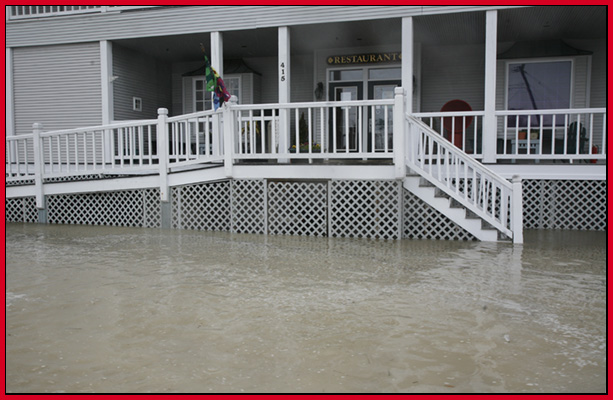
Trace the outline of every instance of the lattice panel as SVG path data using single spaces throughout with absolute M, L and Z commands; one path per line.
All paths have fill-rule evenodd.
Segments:
M 231 183 L 231 231 L 238 233 L 266 233 L 266 182 L 263 180 L 233 180 Z
M 372 181 L 362 180 L 358 181 L 340 180 L 330 182 L 330 237 L 353 237 L 395 239 L 400 237 L 401 213 L 401 181 Z
M 523 207 L 524 229 L 556 229 L 579 230 L 607 230 L 607 212 L 606 181 L 562 180 L 523 180 Z
M 171 193 L 172 199 L 172 227 L 176 229 L 187 229 L 217 231 L 230 231 L 230 216 L 231 212 L 230 201 L 230 181 L 185 186 L 173 188 Z
M 17 198 L 5 199 L 5 222 L 28 222 L 33 223 L 38 222 L 38 211 L 36 207 L 36 197 L 25 197 L 21 198 Z
M 47 200 L 48 208 L 48 223 L 67 224 L 102 225 L 140 227 L 160 227 L 161 221 L 159 202 L 159 189 L 140 190 L 63 195 L 49 196 Z
M 474 236 L 452 221 L 434 208 L 417 197 L 405 189 L 404 192 L 404 226 L 403 235 L 405 238 L 416 239 L 458 240 L 477 240 Z
M 327 183 L 294 182 L 268 182 L 268 234 L 279 235 L 326 236 L 327 236 Z

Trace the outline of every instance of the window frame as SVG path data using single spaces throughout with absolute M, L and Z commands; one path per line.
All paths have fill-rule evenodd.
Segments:
M 569 106 L 570 110 L 574 108 L 575 86 L 575 57 L 542 57 L 540 58 L 522 58 L 505 60 L 505 71 L 504 104 L 504 109 L 509 111 L 509 79 L 510 65 L 515 64 L 533 64 L 540 63 L 563 62 L 570 62 L 571 66 L 570 71 L 570 77 Z

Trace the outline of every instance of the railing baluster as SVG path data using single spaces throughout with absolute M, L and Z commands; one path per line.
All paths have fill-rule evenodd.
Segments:
M 602 124 L 603 128 L 602 141 L 601 149 L 599 153 L 600 154 L 605 154 L 606 145 L 607 133 L 607 114 L 606 111 L 603 115 L 603 119 Z
M 88 163 L 88 158 L 87 139 L 87 132 L 86 130 L 83 134 L 83 143 L 84 163 L 84 171 L 88 170 L 87 169 Z
M 552 119 L 552 138 L 551 151 L 551 155 L 554 155 L 555 153 L 556 132 L 557 129 L 556 124 L 556 119 L 557 115 L 555 114 L 553 114 Z
M 372 153 L 375 153 L 377 149 L 376 148 L 376 127 L 375 120 L 376 110 L 376 106 L 371 106 L 371 149 Z
M 267 148 L 267 132 L 264 109 L 260 109 L 260 129 L 261 145 L 262 153 L 268 153 Z
M 384 153 L 388 153 L 388 111 L 389 113 L 388 108 L 387 106 L 383 106 L 384 112 L 384 128 L 383 133 L 384 149 Z
M 364 152 L 363 145 L 363 127 L 364 123 L 363 116 L 363 106 L 359 106 L 357 107 L 358 111 L 358 149 L 359 154 Z

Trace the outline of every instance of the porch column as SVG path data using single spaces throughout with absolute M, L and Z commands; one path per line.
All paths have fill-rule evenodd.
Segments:
M 210 53 L 211 57 L 210 61 L 211 65 L 223 79 L 223 40 L 221 32 L 210 32 Z M 232 154 L 232 148 L 226 148 L 224 141 L 224 134 L 221 130 L 220 115 L 215 113 L 212 118 L 212 126 L 213 132 L 216 132 L 221 141 L 213 141 L 213 154 L 220 154 L 223 148 L 224 154 Z M 210 93 L 212 103 L 213 105 L 213 93 Z
M 290 36 L 289 27 L 278 27 L 278 68 L 279 90 L 279 103 L 290 103 Z M 290 122 L 290 109 L 280 109 L 280 115 L 278 152 L 282 154 L 287 153 L 289 148 Z M 279 162 L 283 163 L 287 163 L 289 159 L 280 159 Z
M 101 84 L 102 100 L 102 125 L 110 124 L 114 117 L 113 112 L 113 86 L 112 82 L 114 81 L 112 74 L 113 74 L 112 59 L 112 43 L 103 39 L 100 43 Z
M 100 69 L 101 73 L 102 119 L 102 124 L 105 125 L 109 124 L 114 120 L 113 99 L 113 83 L 116 78 L 113 75 L 112 43 L 108 41 L 104 40 L 100 42 Z M 112 157 L 111 155 L 113 150 L 111 146 L 111 130 L 105 130 L 104 134 L 105 156 L 104 162 L 111 162 Z
M 218 73 L 223 78 L 223 40 L 221 32 L 211 32 L 210 36 L 211 40 L 211 65 Z
M 5 122 L 5 137 L 12 136 L 15 134 L 14 129 L 14 108 L 13 75 L 13 52 L 11 48 L 6 48 L 6 53 L 5 64 L 6 68 L 5 81 Z
M 405 111 L 410 114 L 413 112 L 413 86 L 414 40 L 413 17 L 402 17 L 402 23 L 401 52 L 402 56 L 401 67 L 402 86 L 405 90 L 406 97 L 405 102 Z
M 484 103 L 484 116 L 482 134 L 483 163 L 496 163 L 497 139 L 497 120 L 495 115 L 496 107 L 496 61 L 497 39 L 497 10 L 486 11 L 486 27 L 485 50 L 485 80 Z

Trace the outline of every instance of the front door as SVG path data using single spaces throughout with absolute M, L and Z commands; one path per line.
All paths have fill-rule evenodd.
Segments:
M 351 107 L 337 107 L 330 110 L 330 120 L 329 143 L 330 149 L 336 148 L 336 151 L 357 151 L 358 135 L 358 126 L 362 122 L 358 120 L 358 111 L 356 106 Z M 363 82 L 339 82 L 329 84 L 329 97 L 330 101 L 354 101 L 363 99 Z
M 368 145 L 369 151 L 379 151 L 392 150 L 393 140 L 393 115 L 392 108 L 384 106 L 376 106 L 374 112 L 375 123 L 374 148 L 373 147 L 371 118 L 373 118 L 373 111 L 369 107 L 368 140 Z M 394 91 L 396 87 L 401 86 L 401 81 L 390 80 L 388 81 L 372 81 L 368 83 L 368 98 L 373 100 L 394 99 Z

